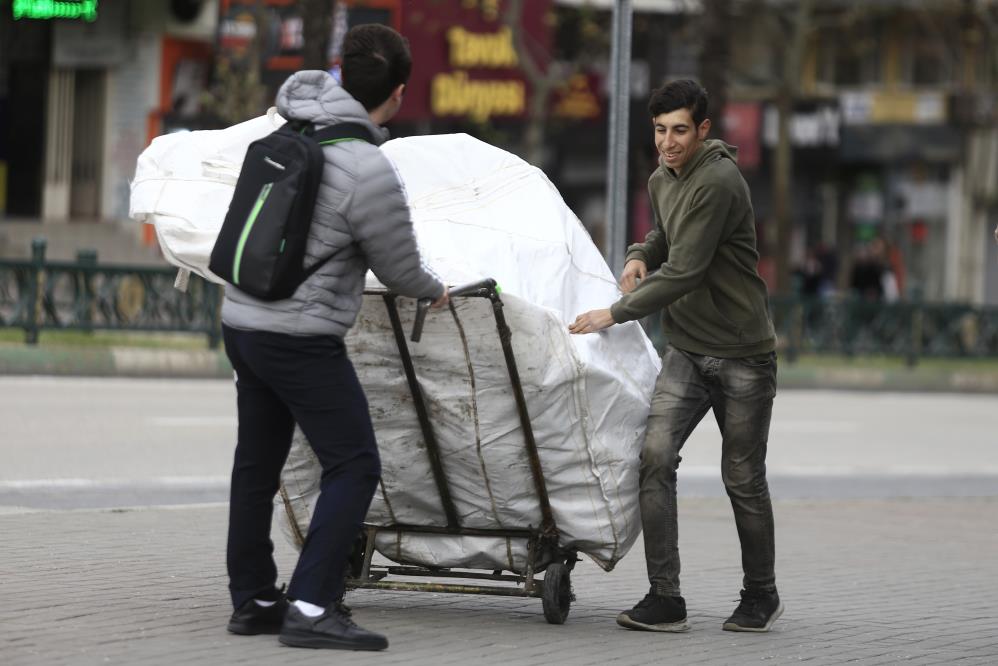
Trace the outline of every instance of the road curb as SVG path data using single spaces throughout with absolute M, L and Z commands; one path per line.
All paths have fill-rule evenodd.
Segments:
M 0 375 L 111 376 L 162 378 L 232 378 L 232 368 L 222 350 L 188 350 L 127 347 L 90 348 L 50 346 L 0 345 Z M 811 389 L 983 393 L 998 393 L 998 371 L 948 370 L 916 367 L 912 368 L 881 369 L 846 366 L 800 366 L 782 362 L 779 369 L 778 382 L 782 389 Z
M 223 351 L 214 350 L 194 350 L 152 349 L 128 347 L 89 348 L 69 347 L 32 347 L 26 346 L 0 346 L 0 375 L 109 376 L 183 378 L 232 378 L 232 369 Z
M 781 388 L 839 389 L 844 390 L 998 393 L 998 373 L 957 370 L 952 371 L 922 368 L 879 369 L 850 367 L 797 367 L 784 363 L 779 369 L 778 381 Z

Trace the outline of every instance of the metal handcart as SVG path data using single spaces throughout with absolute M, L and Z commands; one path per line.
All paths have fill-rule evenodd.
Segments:
M 379 589 L 492 595 L 541 598 L 545 619 L 552 624 L 564 624 L 574 598 L 570 576 L 578 559 L 576 550 L 562 547 L 550 504 L 536 444 L 511 343 L 511 332 L 506 322 L 499 290 L 495 280 L 488 279 L 450 290 L 450 297 L 486 298 L 491 301 L 499 341 L 502 347 L 523 434 L 525 448 L 541 513 L 541 525 L 512 529 L 482 529 L 463 526 L 456 511 L 424 396 L 417 377 L 399 314 L 395 294 L 372 290 L 364 293 L 383 296 L 398 348 L 447 524 L 436 526 L 400 524 L 376 525 L 364 523 L 365 538 L 355 550 L 346 584 L 348 589 Z M 376 536 L 383 531 L 396 534 L 415 533 L 461 536 L 476 536 L 523 539 L 527 544 L 527 561 L 524 573 L 421 566 L 372 564 Z M 483 585 L 395 580 L 396 577 L 441 578 L 506 582 L 512 585 Z M 419 342 L 430 300 L 419 300 L 411 340 Z M 537 576 L 542 570 L 545 576 L 539 581 Z

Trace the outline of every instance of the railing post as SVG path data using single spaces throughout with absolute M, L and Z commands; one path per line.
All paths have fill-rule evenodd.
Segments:
M 80 327 L 83 331 L 92 332 L 93 328 L 94 295 L 93 284 L 94 272 L 98 264 L 97 251 L 93 249 L 82 249 L 77 252 L 77 262 L 80 268 L 79 275 L 79 289 L 78 293 L 79 318 Z
M 223 287 L 222 287 L 204 279 L 203 284 L 206 305 L 209 309 L 210 314 L 209 321 L 208 340 L 209 348 L 213 350 L 218 349 L 221 341 L 221 306 L 223 299 Z
M 788 362 L 792 364 L 797 361 L 802 344 L 804 320 L 804 302 L 799 280 L 795 280 L 791 292 L 790 306 L 787 315 L 789 319 L 788 326 L 789 326 L 786 353 Z
M 910 341 L 908 347 L 906 358 L 906 363 L 909 368 L 914 368 L 917 364 L 922 351 L 922 343 L 924 324 L 924 310 L 921 295 L 921 290 L 916 288 L 913 293 L 912 305 L 910 319 Z
M 31 345 L 38 344 L 39 332 L 43 315 L 43 305 L 44 291 L 43 287 L 45 256 L 47 241 L 42 237 L 37 237 L 32 240 L 31 248 L 32 254 L 31 263 L 32 267 L 29 277 L 29 295 L 25 326 L 25 343 Z
M 854 354 L 854 337 L 858 328 L 856 321 L 859 317 L 858 312 L 861 302 L 858 297 L 847 293 L 840 302 L 842 309 L 843 333 L 841 344 L 841 349 L 844 356 L 852 358 Z

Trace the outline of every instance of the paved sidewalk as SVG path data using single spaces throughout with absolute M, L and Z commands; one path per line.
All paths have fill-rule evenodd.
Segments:
M 723 633 L 719 626 L 735 605 L 740 578 L 737 541 L 727 501 L 716 498 L 680 501 L 684 582 L 693 630 L 688 634 L 668 635 L 626 631 L 613 624 L 616 613 L 639 599 L 647 589 L 640 542 L 609 575 L 585 559 L 572 576 L 577 597 L 565 626 L 546 625 L 539 600 L 441 594 L 358 591 L 347 597 L 360 624 L 389 634 L 390 650 L 376 654 L 296 650 L 280 647 L 273 637 L 235 637 L 223 630 L 229 612 L 224 571 L 225 506 L 217 505 L 106 511 L 30 512 L 0 508 L 0 595 L 0 662 L 9 666 L 67 664 L 402 664 L 643 664 L 859 663 L 866 664 L 989 664 L 998 662 L 998 535 L 995 527 L 998 498 L 946 499 L 777 501 L 778 582 L 788 610 L 769 635 Z M 278 563 L 286 575 L 295 553 L 277 536 Z

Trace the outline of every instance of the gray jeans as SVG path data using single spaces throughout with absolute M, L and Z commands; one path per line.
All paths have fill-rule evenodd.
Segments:
M 655 385 L 640 468 L 640 504 L 649 581 L 659 595 L 680 596 L 676 482 L 681 447 L 709 409 L 713 410 L 722 435 L 721 473 L 732 506 L 741 547 L 744 589 L 775 590 L 774 558 L 775 554 L 773 513 L 766 477 L 765 463 L 773 400 L 776 392 L 776 354 L 740 359 L 725 359 L 688 353 L 669 347 L 663 358 L 663 367 Z

